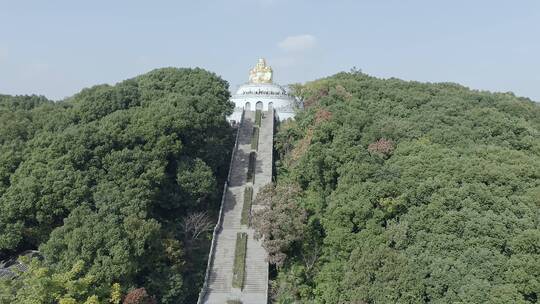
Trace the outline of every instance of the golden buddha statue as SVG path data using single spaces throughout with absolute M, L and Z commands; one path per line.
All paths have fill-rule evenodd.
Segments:
M 259 59 L 257 64 L 254 68 L 250 70 L 250 75 L 249 77 L 250 83 L 272 83 L 273 72 L 271 67 L 266 65 L 266 63 L 265 59 L 261 58 L 262 59 Z

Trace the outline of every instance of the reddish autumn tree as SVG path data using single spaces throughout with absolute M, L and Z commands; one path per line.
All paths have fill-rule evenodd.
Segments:
M 127 294 L 123 302 L 123 304 L 157 304 L 157 303 L 156 299 L 148 294 L 145 288 L 139 288 L 131 291 Z
M 320 108 L 322 109 L 317 110 L 317 111 L 315 114 L 315 124 L 317 125 L 323 122 L 329 121 L 332 117 L 332 113 L 327 110 Z
M 383 138 L 382 138 L 377 141 L 372 143 L 368 146 L 368 151 L 373 154 L 378 154 L 384 157 L 389 157 L 387 156 L 391 155 L 395 148 L 395 146 L 394 141 Z
M 256 232 L 256 237 L 263 238 L 262 245 L 267 250 L 269 263 L 274 264 L 279 267 L 282 266 L 287 256 L 287 252 L 291 247 L 293 243 L 301 239 L 306 226 L 307 212 L 298 204 L 297 200 L 301 190 L 299 186 L 295 184 L 279 184 L 276 186 L 269 184 L 262 188 L 257 195 L 253 205 L 262 206 L 254 214 L 253 225 Z

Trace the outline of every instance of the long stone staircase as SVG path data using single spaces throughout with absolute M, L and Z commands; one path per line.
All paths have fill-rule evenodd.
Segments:
M 234 151 L 232 157 L 228 180 L 225 185 L 220 214 L 214 233 L 204 285 L 199 297 L 198 303 L 226 304 L 228 300 L 238 300 L 245 304 L 266 304 L 268 292 L 268 271 L 267 254 L 259 241 L 254 239 L 254 230 L 246 225 L 241 225 L 241 216 L 244 199 L 244 188 L 249 185 L 253 187 L 253 199 L 261 187 L 271 182 L 272 178 L 272 161 L 273 145 L 274 113 L 272 109 L 263 113 L 259 133 L 259 143 L 256 157 L 254 183 L 247 182 L 247 174 L 251 144 L 251 138 L 255 120 L 255 111 L 244 111 L 238 132 Z M 244 232 L 248 235 L 245 270 L 245 279 L 243 288 L 233 288 L 232 283 L 236 240 L 238 232 Z

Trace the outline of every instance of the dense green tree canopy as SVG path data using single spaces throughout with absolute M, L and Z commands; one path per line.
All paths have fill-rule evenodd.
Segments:
M 476 92 L 455 84 L 425 84 L 394 79 L 380 80 L 355 71 L 296 86 L 296 93 L 304 99 L 306 108 L 295 120 L 281 125 L 275 139 L 277 184 L 266 187 L 255 202 L 264 205 L 267 211 L 255 214 L 255 225 L 278 266 L 271 294 L 279 302 L 328 303 L 537 303 L 540 293 L 540 110 L 537 104 L 509 93 Z M 40 96 L 0 96 L 0 260 L 28 249 L 39 249 L 46 259 L 32 262 L 30 271 L 14 281 L 0 281 L 0 303 L 30 303 L 38 297 L 44 303 L 99 303 L 119 300 L 122 295 L 166 303 L 193 303 L 205 273 L 209 220 L 218 211 L 221 185 L 226 177 L 233 140 L 231 129 L 224 119 L 232 110 L 226 81 L 204 70 L 167 68 L 157 70 L 117 84 L 93 86 L 61 102 L 52 102 Z
M 233 133 L 225 118 L 232 111 L 227 83 L 215 75 L 200 69 L 164 68 L 113 85 L 100 85 L 89 88 L 64 101 L 53 103 L 41 97 L 20 97 L 0 96 L 0 251 L 0 259 L 27 249 L 40 249 L 45 258 L 44 265 L 60 273 L 70 271 L 78 261 L 82 262 L 82 274 L 92 276 L 96 280 L 88 294 L 96 294 L 100 290 L 119 282 L 124 291 L 134 288 L 144 287 L 162 303 L 182 303 L 195 297 L 203 278 L 208 238 L 200 238 L 200 242 L 185 244 L 181 224 L 183 219 L 193 212 L 207 211 L 212 216 L 219 207 L 220 186 L 227 174 Z
M 290 248 L 285 266 L 281 267 L 274 283 L 274 297 L 283 302 L 294 300 L 313 303 L 537 303 L 540 295 L 540 232 L 539 228 L 540 186 L 540 107 L 529 99 L 515 97 L 512 93 L 493 93 L 473 91 L 455 84 L 426 84 L 393 79 L 381 80 L 353 71 L 294 87 L 304 99 L 306 109 L 296 120 L 282 125 L 276 137 L 276 146 L 279 156 L 277 182 L 282 185 L 297 183 L 302 189 L 295 201 L 308 212 L 308 227 L 303 239 Z

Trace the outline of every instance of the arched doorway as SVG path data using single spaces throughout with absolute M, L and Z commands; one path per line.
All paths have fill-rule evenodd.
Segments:
M 251 110 L 251 106 L 250 102 L 246 102 L 244 108 L 244 110 L 249 110 L 250 111 Z
M 269 111 L 273 109 L 273 102 L 269 102 L 268 105 L 268 109 Z
M 256 110 L 263 110 L 263 103 L 260 101 L 259 100 L 256 104 Z

